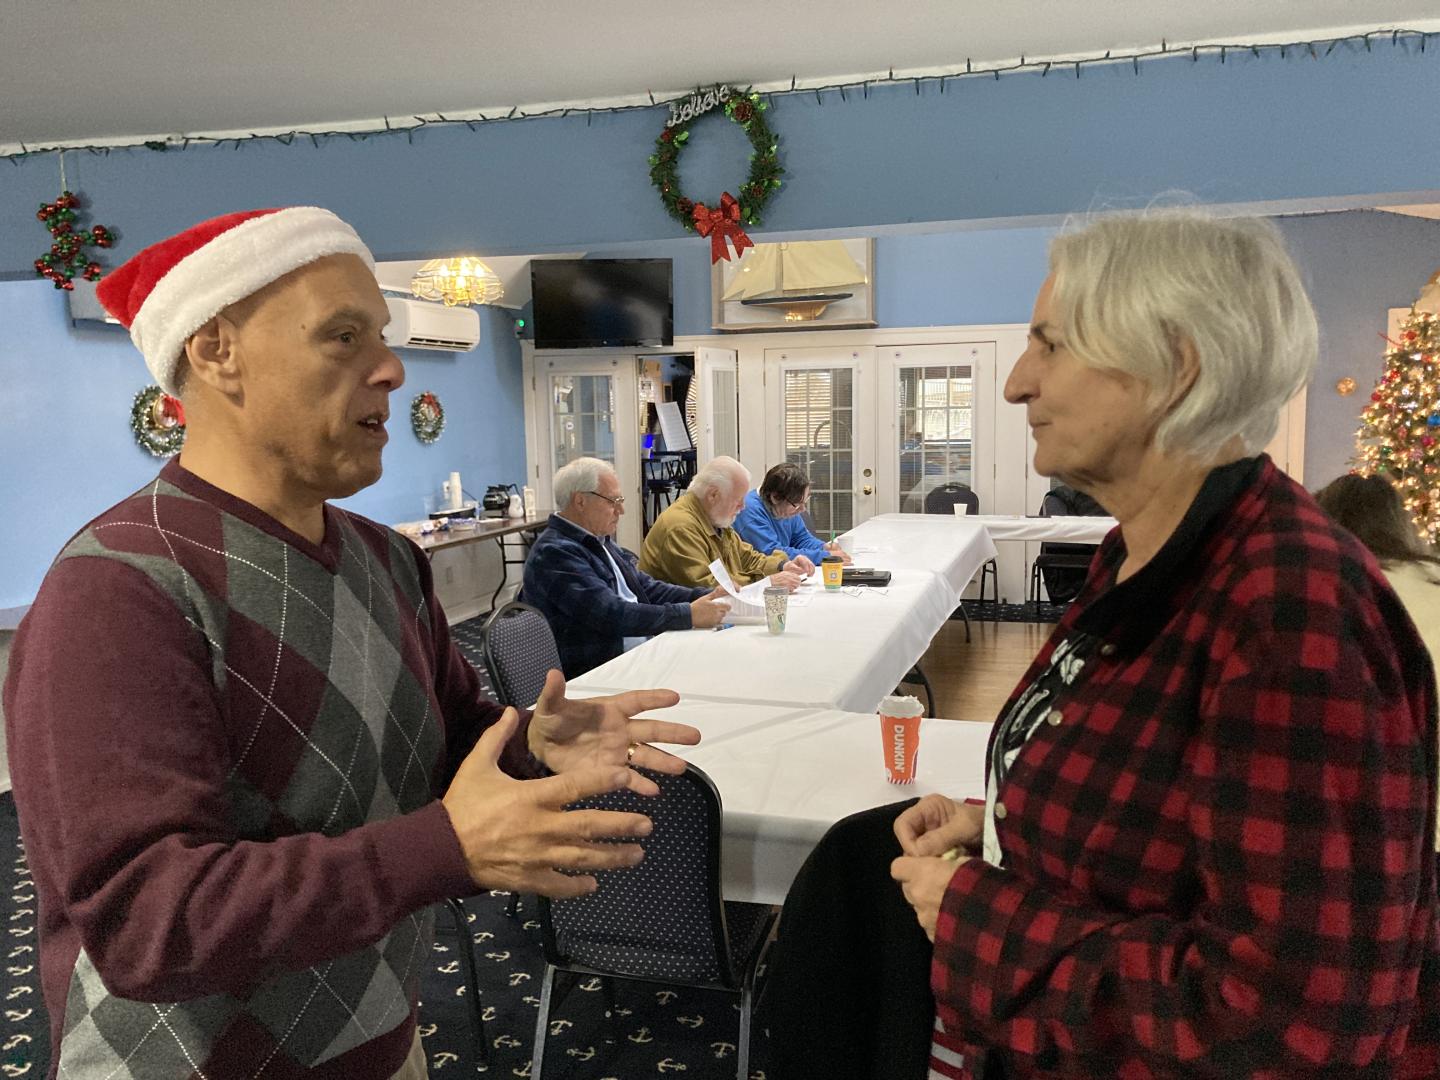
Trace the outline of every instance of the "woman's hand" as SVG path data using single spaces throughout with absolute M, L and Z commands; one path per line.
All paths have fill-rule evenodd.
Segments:
M 931 942 L 934 943 L 939 911 L 949 884 L 958 866 L 970 860 L 966 855 L 953 859 L 938 857 L 919 857 L 901 856 L 893 861 L 891 871 L 893 879 L 900 883 L 905 897 L 915 911 L 917 920 Z
M 982 841 L 984 809 L 982 805 L 959 802 L 939 794 L 932 794 L 924 797 L 897 817 L 894 824 L 895 834 L 905 855 L 920 857 L 937 857 L 954 848 L 966 853 L 978 853 Z

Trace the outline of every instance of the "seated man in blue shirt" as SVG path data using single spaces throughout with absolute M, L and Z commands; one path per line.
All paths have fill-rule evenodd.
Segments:
M 638 569 L 634 557 L 612 539 L 625 506 L 617 476 L 610 464 L 595 458 L 579 458 L 556 471 L 551 491 L 558 511 L 552 515 L 526 561 L 521 599 L 542 611 L 556 637 L 565 676 L 571 679 L 617 656 L 652 635 L 669 630 L 713 627 L 720 624 L 729 607 L 722 590 L 685 587 L 658 581 Z
M 849 565 L 852 560 L 835 541 L 824 542 L 807 529 L 802 513 L 809 499 L 810 482 L 804 470 L 794 463 L 781 463 L 768 470 L 758 490 L 746 494 L 743 508 L 734 521 L 734 529 L 748 543 L 760 551 L 784 550 L 791 559 L 802 555 L 818 565 L 824 557 L 838 555 Z

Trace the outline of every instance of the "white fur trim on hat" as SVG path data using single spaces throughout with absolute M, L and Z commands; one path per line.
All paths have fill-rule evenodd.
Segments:
M 225 308 L 247 297 L 291 271 L 325 256 L 348 253 L 360 256 L 373 271 L 374 257 L 352 227 L 330 211 L 319 207 L 291 207 L 248 220 L 220 234 L 176 263 L 155 285 L 134 318 L 129 333 L 159 385 L 166 393 L 176 394 L 175 375 L 187 339 Z

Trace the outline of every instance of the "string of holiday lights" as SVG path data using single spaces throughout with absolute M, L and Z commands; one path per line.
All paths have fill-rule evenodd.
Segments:
M 826 94 L 837 93 L 846 102 L 853 91 L 868 99 L 871 88 L 912 83 L 917 96 L 927 84 L 944 93 L 948 82 L 1037 72 L 1043 77 L 1053 74 L 1080 79 L 1082 71 L 1100 65 L 1127 65 L 1139 77 L 1142 64 L 1158 60 L 1217 58 L 1223 65 L 1230 56 L 1303 55 L 1319 61 L 1339 49 L 1347 53 L 1370 52 L 1378 45 L 1425 54 L 1429 40 L 1440 37 L 1440 33 L 1407 29 L 1386 29 L 1334 38 L 1283 43 L 1242 43 L 1197 44 L 1174 48 L 1164 41 L 1158 47 L 1121 53 L 1108 50 L 1102 54 L 1066 59 L 1028 59 L 1022 54 L 1018 61 L 1000 64 L 974 64 L 969 58 L 962 69 L 919 75 L 896 75 L 892 68 L 886 75 L 820 85 L 804 85 L 793 75 L 788 86 L 763 90 L 768 103 L 777 97 L 812 93 L 823 106 Z M 530 112 L 517 105 L 501 113 L 479 111 L 463 116 L 434 113 L 396 121 L 384 116 L 381 127 L 364 130 L 293 130 L 282 132 L 258 132 L 234 136 L 180 135 L 131 143 L 70 144 L 30 147 L 21 141 L 19 151 L 0 155 L 17 167 L 27 158 L 66 151 L 84 152 L 97 155 L 138 151 L 168 152 L 196 147 L 241 146 L 270 142 L 287 146 L 308 140 L 315 148 L 327 141 L 341 139 L 357 141 L 403 136 L 412 143 L 416 132 L 427 128 L 464 126 L 473 131 L 483 124 L 585 115 L 588 123 L 596 115 L 626 113 L 684 99 L 691 91 L 659 101 L 650 93 L 647 102 L 598 107 L 566 106 Z
M 1433 546 L 1440 538 L 1440 318 L 1433 313 L 1412 310 L 1386 354 L 1385 367 L 1361 416 L 1362 425 L 1357 435 L 1356 471 L 1364 475 L 1380 475 L 1395 484 L 1421 538 Z

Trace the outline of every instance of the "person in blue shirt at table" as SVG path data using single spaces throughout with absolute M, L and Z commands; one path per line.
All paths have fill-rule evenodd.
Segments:
M 825 542 L 811 532 L 804 521 L 803 512 L 809 500 L 810 482 L 806 473 L 796 463 L 777 464 L 768 470 L 758 490 L 746 494 L 743 508 L 734 521 L 734 529 L 745 541 L 760 551 L 783 550 L 791 559 L 803 555 L 817 565 L 824 557 L 838 555 L 848 564 L 853 560 L 835 541 Z
M 608 463 L 595 458 L 580 458 L 562 467 L 554 476 L 551 493 L 558 511 L 552 515 L 526 560 L 520 599 L 540 610 L 553 630 L 566 679 L 579 676 L 628 650 L 651 636 L 669 630 L 716 627 L 730 608 L 722 590 L 675 585 L 654 579 L 637 568 L 635 557 L 613 540 L 625 503 L 616 473 Z

